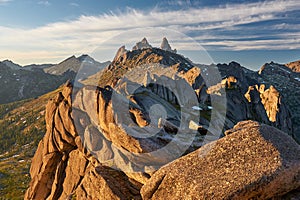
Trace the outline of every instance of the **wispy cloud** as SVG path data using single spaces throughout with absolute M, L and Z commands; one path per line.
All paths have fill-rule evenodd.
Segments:
M 74 2 L 72 2 L 68 5 L 75 7 L 79 7 L 79 4 Z
M 0 0 L 0 5 L 3 5 L 13 1 L 14 0 Z
M 293 24 L 288 23 L 289 16 L 284 13 L 300 12 L 300 1 L 296 0 L 274 0 L 272 1 L 242 4 L 232 4 L 221 7 L 191 8 L 186 8 L 183 10 L 165 10 L 156 8 L 150 11 L 144 11 L 128 8 L 125 12 L 116 13 L 112 12 L 97 16 L 82 16 L 73 21 L 57 22 L 33 29 L 15 29 L 4 27 L 0 27 L 1 36 L 0 41 L 2 48 L 0 51 L 1 58 L 15 58 L 18 62 L 27 63 L 38 58 L 43 62 L 48 61 L 59 61 L 67 55 L 85 53 L 91 52 L 102 44 L 102 48 L 110 52 L 114 52 L 116 48 L 123 44 L 132 44 L 145 36 L 149 37 L 149 41 L 159 46 L 160 41 L 164 34 L 168 33 L 174 47 L 180 50 L 190 50 L 197 47 L 189 44 L 189 41 L 185 41 L 183 36 L 179 34 L 173 34 L 170 30 L 177 31 L 190 36 L 206 47 L 212 50 L 238 50 L 261 49 L 300 49 L 300 34 L 295 27 L 299 27 L 300 22 Z M 124 32 L 138 28 L 139 32 L 133 31 L 123 35 L 117 39 L 113 40 L 113 44 L 108 44 L 104 42 L 108 39 Z M 147 27 L 153 27 L 161 31 L 155 32 L 149 32 Z M 273 23 L 260 24 L 265 22 L 271 22 Z M 269 35 L 273 38 L 267 38 Z
M 52 4 L 48 1 L 39 1 L 38 3 L 39 5 L 50 6 Z
M 240 41 L 232 40 L 228 40 L 212 42 L 207 42 L 206 45 L 219 46 L 220 46 L 220 49 L 227 50 L 276 50 L 280 50 L 284 49 L 288 50 L 295 49 L 300 49 L 300 37 L 296 38 L 298 39 L 293 38 L 275 39 L 277 40 L 272 39 L 256 40 Z
M 190 0 L 170 0 L 172 1 L 167 1 L 166 5 L 167 3 L 167 5 L 176 6 L 191 6 L 192 5 Z

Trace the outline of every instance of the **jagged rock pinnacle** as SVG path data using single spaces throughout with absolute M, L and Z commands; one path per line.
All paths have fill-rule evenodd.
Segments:
M 152 48 L 152 47 L 148 42 L 146 38 L 143 38 L 142 41 L 141 41 L 137 43 L 136 44 L 132 49 L 133 50 L 143 49 L 148 48 Z
M 124 45 L 120 47 L 117 52 L 114 58 L 115 62 L 117 60 L 127 52 L 128 50 L 127 51 Z
M 166 37 L 164 37 L 161 44 L 160 48 L 163 50 L 170 51 L 172 50 L 170 45 Z
M 173 51 L 166 37 L 164 37 L 161 44 L 160 48 L 163 50 L 168 51 L 175 53 L 177 52 L 175 48 Z

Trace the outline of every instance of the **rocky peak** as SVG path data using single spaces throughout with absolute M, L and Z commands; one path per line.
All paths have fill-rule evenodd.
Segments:
M 56 65 L 52 66 L 48 68 L 43 68 L 44 72 L 55 75 L 62 75 L 66 72 L 69 71 L 78 72 L 79 69 L 81 65 L 81 61 L 73 55 L 74 56 L 72 56 L 68 58 Z
M 248 86 L 254 84 L 251 82 L 253 82 L 250 78 L 254 77 L 251 75 L 249 76 L 247 72 L 248 72 L 247 70 L 238 63 L 233 61 L 234 62 L 232 62 L 228 64 L 219 64 L 217 65 L 218 69 L 221 74 L 222 78 L 225 79 L 229 77 L 235 77 L 237 81 L 236 84 L 241 88 L 243 92 L 246 92 L 248 88 Z M 254 80 L 255 84 L 257 83 Z
M 84 54 L 80 56 L 77 58 L 80 62 L 85 62 L 94 63 L 95 61 L 93 58 L 86 54 Z
M 117 52 L 113 60 L 113 61 L 117 62 L 116 61 L 122 62 L 123 61 L 119 59 L 127 53 L 125 52 L 128 52 L 128 50 L 126 50 L 125 45 L 124 45 L 120 47 Z
M 137 43 L 136 44 L 132 49 L 133 50 L 144 49 L 148 48 L 152 48 L 152 47 L 148 42 L 146 38 L 143 38 L 142 41 L 141 41 Z
M 14 70 L 18 70 L 23 68 L 19 65 L 17 64 L 16 64 L 10 60 L 5 60 L 0 63 L 2 63 L 7 66 L 11 69 Z
M 59 64 L 70 61 L 77 60 L 78 60 L 75 55 L 73 55 L 67 58 L 61 62 Z
M 285 65 L 280 64 L 272 62 L 269 63 L 267 63 L 262 66 L 258 72 L 259 75 L 262 75 L 262 73 L 269 73 L 274 74 L 272 73 L 280 74 L 286 76 L 290 76 L 288 75 L 292 73 L 292 69 L 291 69 Z
M 163 50 L 168 51 L 175 53 L 177 52 L 175 48 L 173 51 L 166 37 L 164 37 L 161 44 L 160 48 Z
M 112 63 L 106 68 L 101 72 L 99 80 L 99 86 L 103 87 L 106 85 L 113 85 L 130 69 L 136 68 L 136 67 L 144 65 L 148 65 L 159 64 L 163 66 L 173 68 L 178 71 L 184 71 L 186 72 L 192 68 L 193 68 L 193 63 L 189 60 L 181 55 L 171 52 L 163 50 L 159 48 L 150 48 L 138 49 L 130 51 L 126 50 L 124 46 L 122 46 L 118 50 Z

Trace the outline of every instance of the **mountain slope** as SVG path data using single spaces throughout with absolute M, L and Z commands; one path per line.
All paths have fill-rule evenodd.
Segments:
M 70 78 L 69 76 L 60 76 L 52 75 L 45 73 L 42 69 L 38 68 L 30 67 L 20 67 L 12 64 L 8 65 L 5 61 L 0 63 L 0 82 L 1 86 L 0 91 L 1 96 L 0 97 L 0 104 L 12 102 L 24 99 L 33 98 L 54 90 L 60 85 Z
M 77 80 L 81 80 L 87 78 L 87 77 L 96 73 L 108 65 L 111 62 L 108 62 L 100 63 L 96 61 L 91 57 L 87 55 L 82 55 L 79 57 L 72 56 L 68 58 L 60 63 L 43 69 L 45 72 L 50 74 L 57 75 L 63 75 L 68 73 L 73 74 L 78 77 L 76 77 Z
M 97 62 L 92 58 L 87 55 L 83 55 L 77 58 L 73 56 L 67 59 L 56 65 L 49 64 L 35 65 L 34 64 L 25 66 L 23 67 L 8 60 L 0 62 L 0 82 L 1 86 L 0 91 L 0 104 L 4 103 L 8 103 L 24 99 L 33 98 L 37 97 L 46 93 L 54 90 L 68 80 L 72 80 L 76 79 L 80 81 L 85 79 L 89 76 L 96 73 L 105 67 L 109 64 L 109 62 L 101 63 Z
M 31 160 L 37 147 L 38 143 L 44 135 L 46 129 L 45 124 L 45 106 L 48 100 L 54 96 L 58 92 L 62 90 L 60 88 L 35 99 L 29 99 L 8 104 L 4 104 L 0 105 L 0 178 L 0 193 L 1 199 L 23 199 L 24 194 L 30 180 L 29 171 Z

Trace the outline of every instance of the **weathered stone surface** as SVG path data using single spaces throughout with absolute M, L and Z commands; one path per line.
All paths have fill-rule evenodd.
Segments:
M 76 196 L 79 199 L 141 199 L 139 192 L 141 184 L 128 178 L 123 172 L 107 167 L 103 167 L 84 146 L 82 139 L 78 135 L 76 129 L 82 131 L 91 124 L 91 118 L 83 112 L 77 109 L 71 115 L 71 96 L 72 86 L 67 84 L 62 93 L 58 93 L 56 97 L 48 102 L 46 109 L 46 119 L 47 131 L 43 139 L 40 143 L 33 159 L 30 172 L 32 179 L 30 186 L 26 192 L 24 199 L 35 199 L 39 200 L 44 199 L 71 199 Z M 77 101 L 77 106 L 87 109 L 93 110 L 97 114 L 97 107 L 87 107 L 97 105 L 84 104 Z M 98 148 L 99 141 L 95 140 L 94 148 Z M 74 122 L 73 117 L 75 116 L 77 121 Z M 95 100 L 95 104 L 97 99 L 92 96 Z M 96 96 L 98 95 L 93 91 Z M 106 150 L 109 148 L 103 148 Z M 91 95 L 86 96 L 91 97 Z
M 84 199 L 97 200 L 108 199 L 106 200 L 115 199 L 125 200 L 130 199 L 141 199 L 139 192 L 140 184 L 132 180 L 129 180 L 126 175 L 119 171 L 114 170 L 111 168 L 99 166 L 97 167 L 92 166 L 88 166 L 88 171 L 84 177 L 81 184 L 76 191 L 76 195 L 77 199 Z
M 85 176 L 86 170 L 87 164 L 88 166 L 88 161 L 84 156 L 78 149 L 71 152 L 70 152 L 68 160 L 67 165 L 64 170 L 65 176 L 63 183 L 60 186 L 62 190 L 61 199 L 62 197 L 62 199 L 67 197 L 75 191 L 81 181 L 81 179 Z
M 227 132 L 227 136 L 217 141 L 204 146 L 198 150 L 183 157 L 159 169 L 142 188 L 141 192 L 143 199 L 266 199 L 275 197 L 279 197 L 300 186 L 300 146 L 289 136 L 275 128 L 252 121 L 245 121 L 238 124 L 231 130 Z

